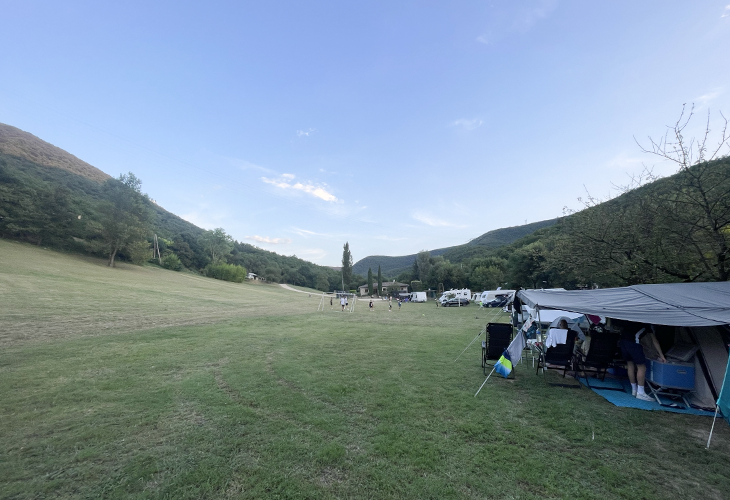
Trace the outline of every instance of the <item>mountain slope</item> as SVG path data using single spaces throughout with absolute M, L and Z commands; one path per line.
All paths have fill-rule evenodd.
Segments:
M 101 183 L 110 178 L 109 175 L 63 150 L 46 142 L 31 134 L 9 125 L 0 123 L 0 153 L 28 160 L 33 163 L 47 167 L 59 168 L 78 175 Z
M 441 248 L 429 251 L 432 256 L 442 255 L 453 262 L 459 262 L 462 258 L 467 258 L 479 253 L 482 248 L 496 248 L 510 244 L 540 229 L 554 225 L 558 219 L 551 219 L 523 225 L 497 229 L 483 234 L 463 245 Z M 367 256 L 353 265 L 353 272 L 363 275 L 367 274 L 368 268 L 372 268 L 373 272 L 376 273 L 379 264 L 383 273 L 391 278 L 413 265 L 416 254 L 401 256 Z
M 0 238 L 14 239 L 73 252 L 92 252 L 88 242 L 100 232 L 102 207 L 108 200 L 104 184 L 111 176 L 65 151 L 29 133 L 8 125 L 0 124 Z M 243 243 L 235 242 L 233 250 L 227 258 L 229 263 L 242 265 L 267 280 L 330 290 L 340 282 L 338 271 L 293 257 L 284 256 Z M 157 234 L 163 256 L 168 252 L 175 253 L 188 269 L 204 270 L 211 258 L 200 243 L 204 230 L 166 210 L 147 198 L 145 202 L 153 213 L 148 240 Z M 121 253 L 120 258 L 129 257 Z

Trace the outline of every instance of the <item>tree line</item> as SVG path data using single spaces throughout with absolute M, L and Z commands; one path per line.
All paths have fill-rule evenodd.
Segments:
M 222 227 L 207 232 L 158 207 L 141 189 L 141 182 L 132 172 L 100 183 L 60 169 L 45 167 L 23 158 L 0 154 L 0 236 L 70 251 L 86 252 L 106 258 L 112 267 L 118 259 L 140 264 L 151 259 L 153 235 L 158 235 L 159 255 L 157 262 L 170 269 L 189 269 L 222 279 L 241 281 L 248 270 L 271 282 L 281 282 L 326 291 L 349 290 L 366 283 L 370 295 L 382 289 L 382 284 L 392 279 L 426 289 L 450 288 L 493 289 L 498 287 L 515 288 L 621 286 L 639 283 L 722 281 L 730 280 L 730 160 L 725 154 L 729 143 L 726 119 L 717 144 L 708 144 L 709 126 L 701 141 L 686 140 L 684 134 L 693 113 L 690 109 L 660 141 L 650 140 L 644 151 L 677 164 L 676 174 L 659 180 L 649 169 L 621 188 L 621 196 L 603 201 L 588 194 L 580 211 L 567 211 L 557 224 L 543 228 L 508 245 L 495 248 L 474 246 L 449 258 L 424 251 L 417 254 L 411 267 L 395 276 L 384 276 L 378 267 L 377 290 L 371 290 L 376 277 L 370 268 L 367 278 L 354 273 L 349 243 L 344 244 L 342 266 L 339 270 L 314 264 L 295 257 L 282 256 L 233 239 Z

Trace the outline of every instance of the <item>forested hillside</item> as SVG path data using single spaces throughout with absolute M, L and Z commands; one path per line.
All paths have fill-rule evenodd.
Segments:
M 399 257 L 367 257 L 353 266 L 350 289 L 365 282 L 362 276 L 381 267 L 383 278 L 404 282 L 419 281 L 418 288 L 470 288 L 474 290 L 493 289 L 499 286 L 532 288 L 561 286 L 571 288 L 685 281 L 722 281 L 730 279 L 730 158 L 717 154 L 730 139 L 724 134 L 718 148 L 707 157 L 704 143 L 690 143 L 698 152 L 694 157 L 684 145 L 680 130 L 675 131 L 680 148 L 664 141 L 648 152 L 678 163 L 677 174 L 664 178 L 645 177 L 612 200 L 586 199 L 582 210 L 559 219 L 492 231 L 464 245 Z M 331 291 L 340 287 L 343 272 L 270 252 L 234 240 L 221 228 L 207 232 L 158 207 L 141 189 L 141 181 L 130 172 L 114 179 L 69 154 L 13 127 L 0 126 L 0 236 L 69 251 L 84 252 L 108 258 L 111 266 L 117 258 L 137 263 L 150 262 L 152 238 L 157 235 L 163 266 L 178 270 L 183 268 L 221 279 L 241 280 L 247 270 L 269 280 Z
M 557 222 L 556 218 L 524 225 L 497 229 L 487 232 L 463 245 L 430 250 L 432 257 L 441 255 L 453 262 L 460 262 L 465 259 L 485 254 L 485 250 L 507 245 L 542 228 L 552 226 Z M 368 256 L 354 264 L 353 269 L 356 273 L 363 275 L 367 273 L 368 268 L 376 269 L 380 266 L 383 273 L 389 276 L 395 276 L 408 269 L 413 264 L 416 254 L 402 256 Z
M 141 193 L 141 182 L 131 173 L 116 179 L 66 152 L 14 127 L 0 124 L 0 236 L 66 251 L 89 253 L 109 258 L 142 263 L 150 258 L 153 238 L 157 234 L 162 258 L 174 268 L 205 272 L 214 261 L 222 260 L 227 265 L 238 265 L 272 282 L 282 282 L 324 290 L 334 290 L 340 282 L 339 272 L 295 257 L 284 256 L 233 240 L 223 230 L 206 231 L 165 210 Z M 115 237 L 139 233 L 139 241 L 114 242 Z M 223 250 L 222 255 L 215 256 L 216 245 Z M 362 279 L 355 275 L 353 282 Z M 110 250 L 115 245 L 120 248 Z
M 409 268 L 398 275 L 398 281 L 420 280 L 424 288 L 435 288 L 442 283 L 446 289 L 468 287 L 476 290 L 493 289 L 499 286 L 534 288 L 559 286 L 567 288 L 621 286 L 640 283 L 688 282 L 697 281 L 727 281 L 730 277 L 730 158 L 722 157 L 682 168 L 674 175 L 629 188 L 619 197 L 605 201 L 588 199 L 583 210 L 560 219 L 557 224 L 540 229 L 508 245 L 480 251 L 477 255 L 462 254 L 452 261 L 449 253 L 435 256 L 426 251 L 417 254 Z M 466 250 L 480 249 L 466 246 Z

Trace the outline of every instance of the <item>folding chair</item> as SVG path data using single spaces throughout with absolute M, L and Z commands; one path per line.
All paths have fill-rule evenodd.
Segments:
M 565 377 L 567 370 L 573 366 L 573 355 L 575 340 L 577 336 L 576 332 L 572 330 L 568 330 L 565 344 L 559 344 L 553 347 L 549 347 L 545 351 L 541 353 L 537 363 L 536 376 L 539 372 L 540 368 L 547 369 L 554 367 L 563 367 L 563 377 Z M 548 364 L 553 366 L 548 368 Z
M 486 330 L 486 340 L 482 342 L 482 367 L 486 376 L 487 372 L 487 360 L 498 360 L 502 355 L 504 351 L 510 344 L 512 340 L 512 335 L 513 329 L 511 324 L 507 323 L 488 323 Z
M 601 381 L 605 379 L 606 371 L 616 358 L 616 354 L 618 347 L 618 333 L 606 331 L 601 333 L 592 330 L 590 344 L 587 355 L 579 351 L 575 359 L 577 371 L 581 372 L 586 381 L 586 385 L 590 388 L 589 380 L 586 371 L 596 373 L 597 376 L 602 373 Z

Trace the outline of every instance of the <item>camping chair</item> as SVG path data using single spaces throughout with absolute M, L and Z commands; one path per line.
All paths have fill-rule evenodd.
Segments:
M 482 342 L 482 367 L 486 376 L 487 360 L 498 360 L 502 355 L 504 351 L 510 344 L 512 340 L 512 325 L 508 323 L 488 323 L 486 330 L 486 340 Z
M 616 358 L 618 342 L 618 333 L 607 331 L 600 333 L 592 329 L 591 334 L 591 339 L 587 355 L 580 351 L 576 353 L 575 360 L 576 370 L 582 373 L 588 387 L 590 388 L 589 380 L 586 372 L 589 371 L 598 375 L 602 373 L 601 381 L 605 379 L 606 371 Z
M 565 377 L 567 370 L 573 366 L 573 354 L 575 342 L 577 334 L 574 330 L 568 330 L 565 344 L 559 344 L 553 347 L 549 347 L 541 353 L 537 363 L 536 376 L 539 372 L 540 368 L 546 369 L 554 367 L 563 367 L 563 377 Z M 553 366 L 548 368 L 548 364 Z

